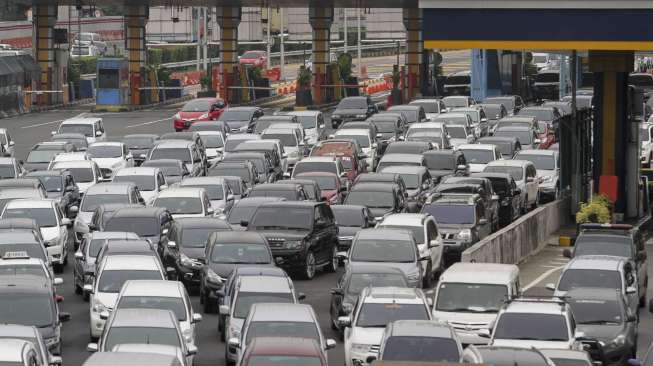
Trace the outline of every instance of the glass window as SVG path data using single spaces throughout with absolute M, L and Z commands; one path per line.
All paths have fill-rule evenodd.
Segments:
M 27 217 L 32 219 L 36 222 L 39 227 L 54 227 L 58 226 L 57 222 L 57 218 L 55 212 L 52 208 L 8 208 L 3 211 L 2 218 L 25 218 Z
M 293 176 L 301 173 L 310 172 L 330 172 L 336 174 L 338 173 L 336 164 L 333 162 L 303 162 L 299 161 L 296 165 L 293 171 Z
M 541 73 L 536 75 L 535 80 L 536 83 L 554 83 L 559 82 L 559 74 L 557 73 Z
M 353 273 L 349 281 L 349 284 L 346 290 L 347 294 L 353 295 L 357 295 L 365 288 L 369 286 L 376 287 L 407 287 L 408 285 L 406 279 L 402 274 L 384 273 Z
M 532 162 L 537 170 L 555 170 L 555 159 L 553 155 L 539 155 L 523 153 L 518 153 L 515 157 L 516 160 L 526 160 Z
M 514 180 L 518 182 L 524 180 L 524 171 L 521 167 L 501 166 L 487 166 L 484 170 L 484 172 L 499 173 L 506 173 L 511 175 Z
M 113 178 L 112 182 L 130 182 L 134 183 L 139 190 L 144 191 L 151 191 L 155 190 L 155 180 L 153 176 L 149 175 L 118 175 Z
M 89 212 L 94 210 L 99 205 L 103 204 L 120 203 L 129 204 L 130 199 L 128 194 L 88 194 L 83 197 L 81 208 L 81 211 L 85 212 Z
M 211 262 L 216 263 L 243 264 L 266 264 L 271 262 L 271 258 L 267 246 L 259 244 L 246 244 L 242 243 L 218 244 L 217 243 L 212 246 L 211 253 Z
M 336 109 L 367 109 L 367 103 L 366 99 L 362 98 L 344 98 L 338 105 Z
M 424 156 L 426 165 L 429 170 L 455 170 L 455 161 L 452 155 L 436 154 L 425 154 Z
M 62 124 L 58 132 L 61 133 L 77 133 L 82 134 L 87 137 L 94 137 L 94 130 L 92 125 L 88 124 Z
M 154 201 L 153 206 L 166 208 L 173 214 L 203 214 L 204 212 L 202 202 L 200 198 L 196 197 L 159 197 Z
M 520 144 L 524 145 L 528 145 L 532 144 L 533 138 L 532 131 L 528 130 L 529 131 L 523 131 L 521 130 L 517 131 L 499 128 L 494 132 L 494 136 L 501 137 L 516 137 L 520 143 Z
M 248 111 L 244 111 L 232 110 L 227 109 L 222 113 L 218 119 L 220 121 L 224 121 L 228 122 L 233 121 L 250 121 L 252 117 L 252 112 Z
M 105 226 L 105 231 L 119 231 L 134 232 L 140 236 L 156 236 L 160 235 L 160 224 L 157 219 L 148 218 L 126 217 L 111 217 Z
M 455 312 L 480 313 L 497 313 L 507 298 L 508 292 L 508 288 L 504 285 L 481 284 L 475 283 L 456 283 L 446 282 L 441 284 L 438 290 L 436 306 L 436 311 Z
M 560 358 L 550 357 L 551 361 L 553 361 L 554 365 L 557 366 L 590 366 L 590 363 L 586 360 L 579 359 L 565 358 Z
M 302 176 L 301 179 L 311 180 L 312 181 L 316 182 L 316 183 L 320 189 L 321 190 L 334 190 L 337 188 L 336 184 L 336 177 L 322 176 Z
M 286 337 L 307 338 L 316 340 L 317 342 L 321 342 L 319 333 L 315 323 L 311 322 L 298 322 L 282 321 L 278 322 L 270 321 L 260 321 L 258 322 L 252 322 L 247 330 L 246 345 L 250 342 L 252 338 L 259 337 Z
M 51 294 L 46 292 L 39 294 L 15 293 L 5 293 L 0 298 L 0 323 L 7 324 L 14 324 L 34 326 L 40 328 L 51 327 L 54 323 L 54 309 L 53 300 Z
M 47 163 L 51 161 L 57 155 L 63 152 L 63 150 L 41 149 L 35 150 L 30 151 L 26 160 L 29 163 Z
M 410 231 L 412 233 L 415 240 L 418 244 L 425 243 L 425 239 L 424 228 L 423 226 L 408 226 L 388 225 L 383 225 L 380 227 L 390 229 L 397 229 Z
M 251 366 L 321 366 L 322 364 L 321 360 L 317 357 L 305 356 L 295 356 L 263 355 L 257 355 L 251 356 L 248 360 L 248 365 Z
M 112 349 L 115 346 L 121 344 L 150 344 L 167 345 L 182 348 L 179 337 L 178 332 L 176 328 L 135 327 L 110 327 L 105 340 L 104 349 L 108 351 Z
M 238 292 L 234 307 L 233 314 L 234 318 L 245 319 L 249 313 L 251 306 L 256 303 L 294 303 L 294 299 L 292 293 L 271 293 L 255 292 L 251 293 L 245 292 Z
M 206 149 L 207 148 L 219 148 L 224 147 L 224 143 L 223 139 L 221 135 L 200 135 L 200 138 Z
M 495 160 L 495 153 L 493 150 L 481 149 L 461 149 L 461 150 L 465 156 L 466 160 L 471 164 L 486 164 L 490 162 Z
M 358 315 L 356 326 L 361 327 L 385 327 L 388 323 L 400 320 L 430 320 L 427 307 L 421 304 L 409 304 L 387 303 L 364 303 Z
M 13 178 L 15 178 L 17 174 L 16 173 L 13 165 L 0 165 L 0 179 Z
M 302 230 L 307 230 L 311 229 L 313 222 L 313 215 L 310 209 L 302 208 L 284 208 L 284 214 L 279 216 L 279 209 L 274 207 L 261 207 L 256 212 L 250 224 L 255 230 L 291 230 L 295 229 Z
M 156 148 L 151 152 L 150 160 L 165 159 L 175 159 L 183 161 L 185 163 L 192 163 L 191 151 L 187 148 Z
M 212 103 L 212 100 L 208 99 L 198 99 L 189 102 L 185 104 L 181 111 L 184 112 L 208 112 Z
M 118 309 L 123 308 L 146 309 L 152 309 L 169 310 L 173 312 L 179 321 L 187 321 L 187 312 L 185 303 L 181 297 L 170 297 L 148 296 L 123 296 L 117 306 Z
M 475 205 L 458 205 L 436 204 L 425 204 L 422 209 L 423 213 L 431 214 L 439 224 L 450 224 L 454 225 L 465 224 L 474 224 L 476 219 L 475 214 Z
M 351 256 L 352 261 L 373 262 L 397 262 L 410 263 L 415 261 L 415 243 L 410 241 L 386 240 L 369 240 L 364 239 L 356 241 L 353 245 Z
M 102 271 L 98 280 L 97 292 L 118 293 L 121 289 L 124 283 L 128 280 L 163 280 L 162 274 L 158 271 L 146 270 L 132 270 L 123 269 L 119 270 L 106 270 Z
M 294 147 L 298 146 L 298 142 L 297 137 L 295 134 L 291 133 L 286 134 L 276 133 L 267 133 L 262 135 L 261 136 L 262 139 L 276 139 L 280 140 L 283 146 L 286 147 Z
M 460 355 L 458 350 L 458 346 L 455 340 L 450 338 L 422 337 L 400 336 L 393 336 L 386 340 L 382 360 L 400 361 L 446 362 L 458 363 L 460 359 Z
M 558 284 L 558 290 L 563 291 L 567 291 L 576 288 L 584 287 L 593 288 L 605 288 L 621 290 L 622 288 L 622 280 L 619 272 L 617 271 L 593 269 L 569 269 L 564 271 Z
M 572 299 L 567 300 L 572 309 L 576 323 L 578 324 L 595 325 L 620 325 L 623 321 L 623 313 L 622 304 L 616 301 L 602 300 L 593 299 L 589 300 L 585 299 Z
M 523 313 L 504 313 L 498 320 L 494 333 L 494 339 L 536 340 L 549 341 L 567 341 L 569 337 L 567 325 L 565 317 L 561 315 L 533 313 Z
M 536 118 L 539 120 L 547 121 L 551 121 L 554 119 L 553 110 L 554 109 L 521 109 L 518 114 L 521 116 L 531 116 Z
M 0 244 L 0 257 L 9 252 L 23 251 L 27 253 L 31 258 L 37 258 L 47 262 L 47 258 L 46 256 L 45 249 L 41 243 L 36 242 L 32 243 Z
M 376 192 L 370 191 L 356 190 L 348 194 L 346 200 L 346 204 L 367 206 L 369 208 L 391 208 L 395 207 L 395 200 L 396 198 L 393 192 Z
M 574 246 L 575 256 L 592 255 L 606 255 L 623 257 L 628 258 L 633 258 L 633 243 L 632 238 L 606 235 L 579 235 Z

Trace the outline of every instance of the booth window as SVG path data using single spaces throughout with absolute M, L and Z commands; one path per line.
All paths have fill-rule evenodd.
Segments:
M 98 72 L 98 89 L 119 89 L 119 69 L 99 69 Z

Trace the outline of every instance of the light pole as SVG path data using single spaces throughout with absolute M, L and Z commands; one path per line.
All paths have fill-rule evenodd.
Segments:
M 348 24 L 347 8 L 344 8 L 344 53 L 347 54 L 348 52 Z
M 267 67 L 270 68 L 271 66 L 271 59 L 270 55 L 271 51 L 271 43 L 270 45 L 271 39 L 271 29 L 270 31 L 271 25 L 271 7 L 268 6 L 267 9 Z
M 284 69 L 285 61 L 284 38 L 284 8 L 280 8 L 280 78 L 281 80 L 285 80 L 285 76 Z
M 362 64 L 361 37 L 361 9 L 357 7 L 357 61 L 358 77 L 360 78 L 362 74 L 361 72 L 362 68 Z

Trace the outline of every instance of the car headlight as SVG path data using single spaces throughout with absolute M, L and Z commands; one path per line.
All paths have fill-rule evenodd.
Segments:
M 56 246 L 60 245 L 61 237 L 57 236 L 59 237 L 56 237 L 47 241 L 46 242 L 45 244 L 47 247 Z
M 342 305 L 342 309 L 344 313 L 349 314 L 353 311 L 353 304 L 345 302 L 343 302 Z
M 190 258 L 186 255 L 182 253 L 181 253 L 180 257 L 180 261 L 181 265 L 185 267 L 196 268 L 203 266 L 200 262 L 194 259 Z
M 418 270 L 417 267 L 414 271 L 407 273 L 407 278 L 412 281 L 418 280 L 420 276 L 419 268 Z
M 180 114 L 178 113 L 176 113 L 173 117 L 174 120 L 180 120 L 181 118 Z
M 93 305 L 92 307 L 92 311 L 98 313 L 100 313 L 106 310 L 108 310 L 106 306 L 97 300 L 95 300 Z
M 192 332 L 190 328 L 183 330 L 182 334 L 184 338 L 187 343 L 191 343 L 192 341 Z
M 240 327 L 237 327 L 233 325 L 230 325 L 229 328 L 229 333 L 230 333 L 232 338 L 240 338 L 241 333 L 240 335 L 241 330 Z
M 208 113 L 205 113 L 201 115 L 198 119 L 207 119 L 209 117 Z
M 213 284 L 222 284 L 224 281 L 224 279 L 217 274 L 211 269 L 208 269 L 207 274 L 207 281 Z
M 358 118 L 363 118 L 368 117 L 364 114 L 359 114 L 354 117 Z
M 371 351 L 372 345 L 368 344 L 351 343 L 351 352 L 356 353 L 370 353 Z
M 611 341 L 609 345 L 613 347 L 620 347 L 624 345 L 626 339 L 624 334 L 621 334 Z
M 457 238 L 463 240 L 470 240 L 471 238 L 471 230 L 469 229 L 464 229 L 457 234 Z
M 291 241 L 286 241 L 285 248 L 288 249 L 296 249 L 301 248 L 302 244 L 302 241 L 298 240 L 289 240 Z

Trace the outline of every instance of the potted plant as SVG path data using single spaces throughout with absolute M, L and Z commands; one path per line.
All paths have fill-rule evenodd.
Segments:
M 582 203 L 579 210 L 576 215 L 576 223 L 580 225 L 586 223 L 610 223 L 611 219 L 611 203 L 607 197 L 603 195 L 596 195 L 587 203 Z

